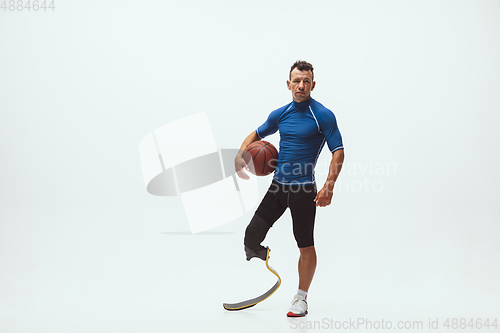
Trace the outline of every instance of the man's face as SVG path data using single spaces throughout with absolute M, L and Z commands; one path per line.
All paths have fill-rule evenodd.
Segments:
M 291 73 L 291 79 L 287 81 L 287 85 L 289 90 L 291 90 L 292 96 L 294 101 L 299 103 L 307 100 L 310 98 L 310 94 L 313 90 L 315 86 L 315 82 L 312 79 L 312 71 L 301 71 L 296 68 L 295 67 Z

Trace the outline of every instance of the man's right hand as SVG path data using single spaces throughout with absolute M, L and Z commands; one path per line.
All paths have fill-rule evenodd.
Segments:
M 244 172 L 244 169 L 249 170 L 249 168 L 246 163 L 244 159 L 240 156 L 238 154 L 235 159 L 235 170 L 238 176 L 243 179 L 247 180 L 251 178 Z
M 242 157 L 245 151 L 245 150 L 251 143 L 256 141 L 260 139 L 256 132 L 257 131 L 252 131 L 247 137 L 242 144 L 238 153 L 237 154 L 235 158 L 235 170 L 239 177 L 246 180 L 248 180 L 251 178 L 245 173 L 244 169 L 248 170 L 249 172 L 249 167 L 245 161 Z

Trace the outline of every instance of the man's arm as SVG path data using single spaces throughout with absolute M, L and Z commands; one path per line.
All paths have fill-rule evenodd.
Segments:
M 253 131 L 253 132 L 249 134 L 245 140 L 243 142 L 238 153 L 237 154 L 235 158 L 235 170 L 239 177 L 247 180 L 251 178 L 245 173 L 243 169 L 249 170 L 248 166 L 243 158 L 243 153 L 247 147 L 249 145 L 253 142 L 260 140 L 259 136 L 257 135 L 256 131 Z
M 314 201 L 316 202 L 316 206 L 324 207 L 330 205 L 333 195 L 334 185 L 336 181 L 341 170 L 344 159 L 344 149 L 340 149 L 333 152 L 332 159 L 330 164 L 328 176 L 324 186 L 318 193 Z

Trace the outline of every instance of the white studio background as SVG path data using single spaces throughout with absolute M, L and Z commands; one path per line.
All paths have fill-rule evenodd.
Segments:
M 407 321 L 439 319 L 440 331 L 445 318 L 500 318 L 499 174 L 500 40 L 500 1 L 491 1 L 193 1 L 83 1 L 55 0 L 55 10 L 36 11 L 0 9 L 0 332 L 256 332 L 293 331 L 297 325 L 284 317 L 297 285 L 296 262 L 298 254 L 291 232 L 289 213 L 271 230 L 266 241 L 274 251 L 272 266 L 283 276 L 283 286 L 268 300 L 244 312 L 226 313 L 220 303 L 255 296 L 274 282 L 260 263 L 245 261 L 242 247 L 243 233 L 251 214 L 204 234 L 191 235 L 178 197 L 156 197 L 148 194 L 142 180 L 138 151 L 139 141 L 158 126 L 206 110 L 219 148 L 238 148 L 244 138 L 265 120 L 269 112 L 291 101 L 285 85 L 290 65 L 300 58 L 314 64 L 317 86 L 312 96 L 335 112 L 344 140 L 346 159 L 332 206 L 318 211 L 316 238 L 319 264 L 310 292 L 310 315 L 302 323 L 326 318 Z M 326 148 L 318 163 L 318 186 L 325 180 L 324 167 L 330 160 Z M 258 180 L 263 195 L 270 177 Z M 268 138 L 277 145 L 278 135 Z

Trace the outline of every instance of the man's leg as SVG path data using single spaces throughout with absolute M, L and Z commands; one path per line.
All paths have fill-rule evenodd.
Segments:
M 282 193 L 277 183 L 273 182 L 256 211 L 252 219 L 246 229 L 244 241 L 246 255 L 248 260 L 254 257 L 257 257 L 263 260 L 266 260 L 267 249 L 260 244 L 265 238 L 268 231 L 279 217 L 283 214 L 287 207 L 283 202 Z
M 300 255 L 298 263 L 299 283 L 299 289 L 307 292 L 311 283 L 315 272 L 317 261 L 314 243 L 314 229 L 316 210 L 316 205 L 314 201 L 317 192 L 314 184 L 309 185 L 303 185 L 290 192 L 290 206 L 293 222 L 293 230 L 296 241 L 300 251 Z
M 293 233 L 300 251 L 300 255 L 298 264 L 299 282 L 299 287 L 293 300 L 287 316 L 292 317 L 301 317 L 308 314 L 307 294 L 315 272 L 317 260 L 314 245 L 314 227 L 316 210 L 316 206 L 314 200 L 317 191 L 315 185 L 301 185 L 298 187 L 290 187 L 289 200 L 289 206 L 291 211 L 293 223 Z
M 254 257 L 260 258 L 265 261 L 267 254 L 267 248 L 261 245 L 261 243 L 265 238 L 269 229 L 271 228 L 271 225 L 266 222 L 263 218 L 256 214 L 255 213 L 252 219 L 246 229 L 245 234 L 244 241 L 246 257 L 247 261 Z
M 317 259 L 315 250 L 315 246 L 308 246 L 310 247 L 300 248 L 300 255 L 298 263 L 299 283 L 298 289 L 308 292 L 311 283 L 316 269 Z

